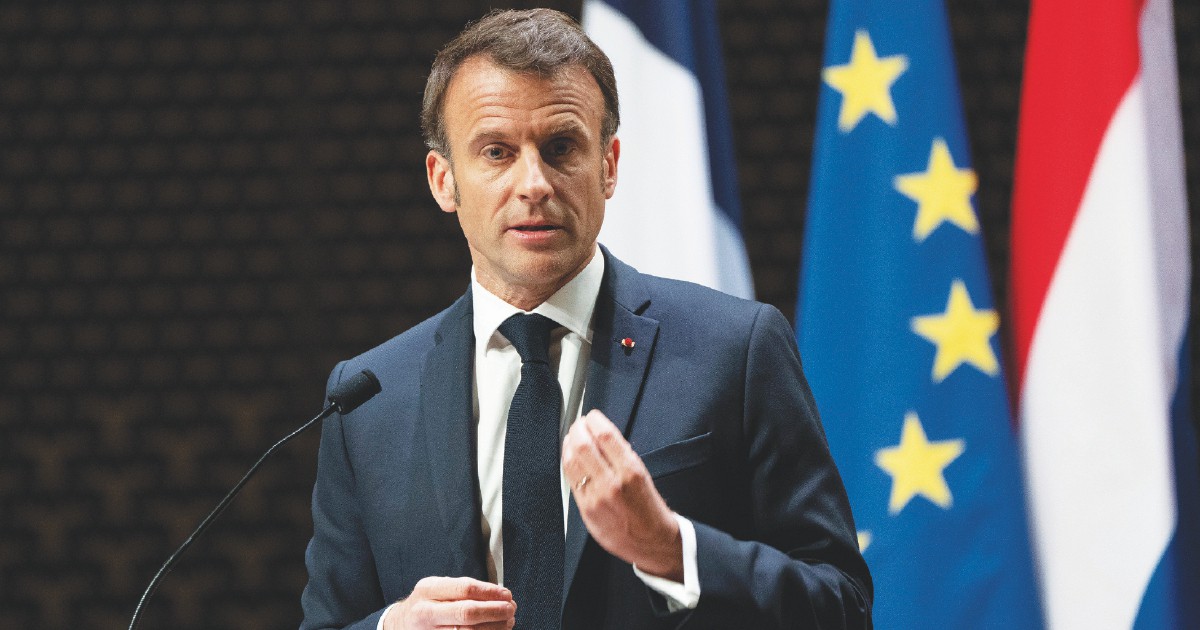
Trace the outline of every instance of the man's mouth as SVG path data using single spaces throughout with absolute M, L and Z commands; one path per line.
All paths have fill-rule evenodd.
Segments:
M 517 230 L 523 232 L 538 232 L 551 231 L 559 229 L 559 226 L 553 225 L 524 225 L 520 226 L 515 226 L 511 229 Z

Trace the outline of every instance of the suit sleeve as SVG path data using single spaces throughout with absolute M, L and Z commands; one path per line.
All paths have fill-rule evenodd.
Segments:
M 373 558 L 361 524 L 358 503 L 355 499 L 355 479 L 345 446 L 342 416 L 335 414 L 324 421 L 319 451 L 317 476 L 312 499 L 313 535 L 305 555 L 309 579 L 301 598 L 304 617 L 300 630 L 336 629 L 355 630 L 375 630 L 385 607 Z M 344 364 L 339 364 L 330 376 L 329 387 L 339 383 Z
M 702 523 L 695 523 L 701 598 L 692 618 L 696 623 L 685 620 L 680 627 L 721 627 L 859 629 L 871 627 L 872 582 L 859 550 L 848 499 L 831 456 L 809 387 L 804 377 L 792 330 L 779 310 L 763 304 L 756 315 L 747 350 L 743 426 L 752 538 L 744 541 Z

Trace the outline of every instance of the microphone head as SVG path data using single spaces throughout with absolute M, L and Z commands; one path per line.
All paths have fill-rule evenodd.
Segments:
M 347 414 L 380 392 L 382 388 L 378 378 L 369 370 L 364 369 L 359 373 L 337 384 L 328 395 L 329 402 L 333 404 L 338 413 Z

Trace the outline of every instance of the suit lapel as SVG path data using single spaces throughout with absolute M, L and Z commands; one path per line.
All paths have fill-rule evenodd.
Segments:
M 428 454 L 439 511 L 448 541 L 446 575 L 467 576 L 487 580 L 480 520 L 481 507 L 477 485 L 473 413 L 472 368 L 474 341 L 470 292 L 449 308 L 435 335 L 435 345 L 426 358 L 421 380 L 421 420 L 427 440 Z
M 593 336 L 583 412 L 599 408 L 628 438 L 630 423 L 643 385 L 658 332 L 658 321 L 641 315 L 649 305 L 650 299 L 638 277 L 638 272 L 611 256 L 602 248 L 606 261 L 605 274 L 593 318 Z M 582 554 L 589 537 L 573 497 L 569 502 L 565 556 L 564 607 L 577 571 Z M 621 342 L 625 339 L 633 340 L 632 348 L 625 347 Z

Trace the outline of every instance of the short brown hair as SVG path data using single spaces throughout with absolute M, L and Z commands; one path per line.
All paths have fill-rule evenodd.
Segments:
M 427 146 L 449 158 L 449 148 L 442 116 L 444 96 L 455 73 L 464 61 L 475 55 L 485 55 L 494 63 L 509 70 L 549 77 L 564 67 L 578 65 L 588 70 L 598 84 L 605 101 L 605 112 L 600 133 L 605 143 L 615 134 L 619 124 L 619 108 L 615 77 L 610 60 L 584 32 L 578 23 L 567 14 L 551 9 L 493 11 L 472 24 L 440 50 L 435 59 L 425 87 L 421 117 L 421 125 Z

